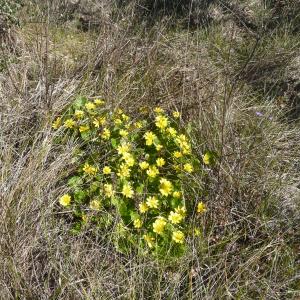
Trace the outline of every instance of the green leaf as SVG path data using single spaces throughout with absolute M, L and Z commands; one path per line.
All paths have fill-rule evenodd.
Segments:
M 89 191 L 93 193 L 97 191 L 97 190 L 100 186 L 100 183 L 96 181 L 95 181 L 91 183 Z
M 126 217 L 130 216 L 130 213 L 127 207 L 127 206 L 123 200 L 122 200 L 118 202 L 117 208 L 119 213 L 122 217 Z
M 177 199 L 178 198 L 173 198 L 171 201 L 171 207 L 174 208 L 178 207 L 179 203 L 180 205 L 181 200 L 179 198 Z
M 86 97 L 80 96 L 73 102 L 73 105 L 74 109 L 79 109 L 81 108 L 85 105 L 88 100 Z
M 117 140 L 114 138 L 111 139 L 111 144 L 114 149 L 117 148 Z
M 70 233 L 76 235 L 80 233 L 82 226 L 81 222 L 76 222 L 72 227 L 70 230 Z
M 79 205 L 80 204 L 86 199 L 87 195 L 88 194 L 84 191 L 82 190 L 78 190 L 74 193 L 74 197 L 75 203 L 76 201 Z
M 130 210 L 129 213 L 130 216 L 132 221 L 133 221 L 140 218 L 139 214 L 135 211 L 134 210 Z
M 77 187 L 83 184 L 83 183 L 82 179 L 78 176 L 74 176 L 72 177 L 68 180 L 68 184 L 70 187 L 75 189 Z
M 191 122 L 190 121 L 187 125 L 187 127 L 186 131 L 188 134 L 189 136 L 192 132 L 193 126 Z
M 140 184 L 136 189 L 136 191 L 138 194 L 142 194 L 144 189 L 144 184 Z
M 116 197 L 112 197 L 111 202 L 115 207 L 117 207 L 120 200 L 120 199 Z
M 88 141 L 91 137 L 91 132 L 89 131 L 85 131 L 87 132 L 82 132 L 81 135 L 81 137 L 84 141 Z

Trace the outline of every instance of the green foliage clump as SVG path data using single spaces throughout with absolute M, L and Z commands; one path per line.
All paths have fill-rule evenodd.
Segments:
M 22 2 L 24 1 L 20 0 L 0 0 L 0 18 L 2 15 L 2 19 L 8 24 L 18 24 L 17 12 L 21 7 L 23 3 Z M 1 18 L 0 20 L 1 22 Z
M 107 229 L 114 226 L 116 234 L 117 246 L 121 251 L 125 251 L 129 245 L 141 249 L 149 249 L 157 254 L 165 254 L 178 255 L 184 252 L 187 236 L 195 231 L 192 225 L 192 218 L 194 213 L 203 214 L 206 210 L 206 205 L 202 202 L 197 203 L 186 191 L 187 187 L 191 188 L 193 173 L 201 169 L 200 162 L 193 153 L 190 140 L 187 134 L 180 124 L 180 113 L 176 111 L 169 115 L 160 107 L 155 108 L 153 112 L 146 108 L 141 110 L 142 119 L 133 120 L 120 109 L 113 113 L 106 109 L 103 100 L 99 99 L 92 101 L 82 97 L 75 101 L 68 111 L 54 121 L 53 128 L 62 133 L 62 137 L 71 135 L 79 141 L 80 145 L 75 155 L 78 162 L 77 171 L 68 178 L 69 193 L 61 196 L 59 201 L 61 205 L 70 208 L 76 221 L 73 231 L 78 232 L 83 227 L 92 224 L 102 229 Z M 203 164 L 210 164 L 210 153 L 203 156 Z

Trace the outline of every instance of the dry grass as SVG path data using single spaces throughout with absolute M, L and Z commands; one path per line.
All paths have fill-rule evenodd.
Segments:
M 0 217 L 0 299 L 232 299 L 297 299 L 299 295 L 299 169 L 300 146 L 299 124 L 297 120 L 287 122 L 288 106 L 278 102 L 279 95 L 271 95 L 270 90 L 256 89 L 247 72 L 256 72 L 255 83 L 271 82 L 273 72 L 259 74 L 259 60 L 266 57 L 262 53 L 264 46 L 252 58 L 251 51 L 243 52 L 249 38 L 240 26 L 230 20 L 193 31 L 175 26 L 169 15 L 149 29 L 148 24 L 131 24 L 136 12 L 133 5 L 119 11 L 114 20 L 116 7 L 108 1 L 98 12 L 103 21 L 97 31 L 81 32 L 73 21 L 60 24 L 49 22 L 34 24 L 28 23 L 14 30 L 10 45 L 4 45 L 1 51 L 6 60 L 0 79 L 1 119 L 0 142 L 1 146 Z M 174 263 L 157 261 L 135 254 L 124 256 L 114 250 L 110 232 L 83 231 L 79 236 L 68 235 L 69 225 L 58 207 L 57 198 L 64 190 L 64 178 L 73 170 L 71 155 L 76 146 L 70 142 L 64 147 L 56 145 L 51 126 L 53 118 L 79 94 L 90 96 L 102 95 L 112 107 L 123 106 L 133 115 L 140 106 L 153 106 L 159 104 L 167 108 L 178 108 L 186 121 L 194 121 L 193 136 L 194 148 L 200 157 L 206 148 L 215 149 L 221 157 L 217 165 L 209 170 L 207 182 L 197 182 L 209 192 L 203 196 L 210 209 L 203 220 L 195 219 L 203 229 L 203 238 L 190 238 L 186 255 Z M 279 44 L 271 50 L 279 54 L 285 38 L 279 34 L 276 40 Z M 297 43 L 295 37 L 288 37 L 288 43 Z M 293 47 L 288 57 L 296 55 Z

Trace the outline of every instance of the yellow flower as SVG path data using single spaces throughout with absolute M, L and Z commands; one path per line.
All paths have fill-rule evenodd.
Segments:
M 151 248 L 155 245 L 154 244 L 153 242 L 156 240 L 154 238 L 148 235 L 143 235 L 143 237 L 147 243 L 148 247 Z
M 94 100 L 94 102 L 96 105 L 100 105 L 99 106 L 104 104 L 106 102 L 104 101 L 105 100 L 99 99 L 98 98 Z
M 123 113 L 121 116 L 124 121 L 127 122 L 129 120 L 129 116 L 127 116 L 127 115 Z
M 143 127 L 143 123 L 139 121 L 137 122 L 135 122 L 134 125 L 135 128 L 139 129 Z
M 119 132 L 120 136 L 125 137 L 128 135 L 128 131 L 123 129 L 122 128 Z
M 184 134 L 180 134 L 175 140 L 176 142 L 183 151 L 183 152 L 187 152 L 187 154 L 190 150 L 190 147 L 188 139 Z
M 157 158 L 156 163 L 158 167 L 161 167 L 165 165 L 165 161 L 164 158 Z
M 174 127 L 168 127 L 170 128 L 166 128 L 168 129 L 166 130 L 169 135 L 173 137 L 175 137 L 177 133 L 176 129 L 172 128 Z
M 156 126 L 161 129 L 165 129 L 168 125 L 168 118 L 166 116 L 158 115 L 157 117 L 156 115 L 155 122 Z
M 122 124 L 122 120 L 118 118 L 114 120 L 114 124 L 117 125 L 121 125 Z
M 175 212 L 183 216 L 184 218 L 186 214 L 186 208 L 183 206 L 177 206 L 179 207 L 175 208 Z
M 185 165 L 184 163 L 184 170 L 189 173 L 193 172 L 193 167 L 190 163 L 186 163 Z
M 201 214 L 202 213 L 206 212 L 207 210 L 206 206 L 202 201 L 198 203 L 197 208 L 197 212 Z
M 64 194 L 64 195 L 60 197 L 59 202 L 62 206 L 66 206 L 70 205 L 71 200 L 71 196 L 68 194 Z
M 124 153 L 122 157 L 127 165 L 131 167 L 135 164 L 135 160 L 133 156 L 131 155 L 133 154 L 128 153 Z
M 111 172 L 111 168 L 109 166 L 105 166 L 103 169 L 103 173 L 106 175 L 110 174 Z
M 183 140 L 177 139 L 177 141 L 179 145 L 182 149 L 187 148 L 189 148 L 189 145 L 187 141 Z
M 131 144 L 129 143 L 123 142 L 125 143 L 123 143 L 117 147 L 117 151 L 119 155 L 123 155 L 128 152 L 129 152 L 131 148 Z
M 175 164 L 173 166 L 174 170 L 178 172 L 181 171 L 180 166 L 181 165 Z
M 100 125 L 104 125 L 106 122 L 106 118 L 104 115 L 103 117 L 99 117 L 98 120 Z
M 86 214 L 82 214 L 81 218 L 82 218 L 83 223 L 87 223 L 88 219 L 88 216 Z
M 149 163 L 145 161 L 143 161 L 139 163 L 139 165 L 142 170 L 146 170 L 149 166 Z
M 183 219 L 183 215 L 180 214 L 176 212 L 171 211 L 168 218 L 169 220 L 172 224 L 176 224 L 180 223 Z
M 111 134 L 109 129 L 108 128 L 104 128 L 102 133 L 101 136 L 104 140 L 108 140 L 110 138 L 110 134 Z
M 72 119 L 68 119 L 64 122 L 64 126 L 67 128 L 73 128 L 75 125 L 76 124 L 74 120 Z
M 84 117 L 84 111 L 80 110 L 75 110 L 74 116 L 78 119 L 80 119 Z
M 179 118 L 180 117 L 180 113 L 178 111 L 174 111 L 173 114 L 174 119 L 175 118 Z
M 209 153 L 210 152 L 206 152 L 203 156 L 203 162 L 204 164 L 209 165 L 210 163 L 210 157 L 211 157 Z
M 173 193 L 173 197 L 176 198 L 180 198 L 181 196 L 181 192 L 177 191 L 174 191 Z
M 122 190 L 122 194 L 127 198 L 132 198 L 134 194 L 134 192 L 130 184 L 129 183 L 125 183 L 123 186 Z
M 112 184 L 104 184 L 104 194 L 108 197 L 110 198 L 111 197 L 114 195 L 114 192 Z
M 147 146 L 151 146 L 156 138 L 156 136 L 153 132 L 149 131 L 147 131 L 144 135 L 145 141 L 146 139 L 146 144 Z
M 189 144 L 188 143 L 184 143 L 182 146 L 182 150 L 183 154 L 190 154 L 191 153 L 191 149 Z
M 173 151 L 173 156 L 176 158 L 181 158 L 182 157 L 182 153 L 179 151 L 175 151 L 174 153 Z
M 96 107 L 94 103 L 91 102 L 87 102 L 85 105 L 86 109 L 91 110 L 95 109 L 95 107 Z
M 99 125 L 104 125 L 106 122 L 106 117 L 100 117 L 97 119 L 98 118 L 94 118 L 93 123 L 96 128 L 98 128 L 101 126 Z
M 181 144 L 188 141 L 186 136 L 184 134 L 180 134 L 176 139 L 176 143 L 177 141 L 180 145 Z
M 201 234 L 201 233 L 200 229 L 196 228 L 194 230 L 194 235 L 196 236 L 200 236 Z
M 172 235 L 172 240 L 176 242 L 177 243 L 183 244 L 184 240 L 184 233 L 182 231 L 178 230 L 179 231 L 174 231 Z
M 52 128 L 54 129 L 58 129 L 61 125 L 61 117 L 58 117 L 52 124 Z
M 119 108 L 117 111 L 117 114 L 121 115 L 123 112 L 123 110 Z
M 144 202 L 143 202 L 139 204 L 139 209 L 140 213 L 144 213 L 148 211 L 149 208 L 148 207 L 146 203 Z
M 99 128 L 100 127 L 100 123 L 98 119 L 94 118 L 93 123 L 96 128 Z
M 159 171 L 156 166 L 150 166 L 146 172 L 149 177 L 154 178 L 159 174 Z
M 139 219 L 135 219 L 134 222 L 134 227 L 138 229 L 142 227 L 142 221 Z
M 154 110 L 155 113 L 162 113 L 165 111 L 160 107 L 155 107 Z
M 161 178 L 160 181 L 160 187 L 159 189 L 160 193 L 164 196 L 169 196 L 167 195 L 171 194 L 173 188 L 172 183 L 168 180 L 164 178 Z
M 179 146 L 181 149 L 184 155 L 185 154 L 189 154 L 191 150 L 186 136 L 182 134 L 178 136 L 175 141 L 176 141 L 176 142 Z
M 160 217 L 158 217 L 153 224 L 153 232 L 154 232 L 158 234 L 162 234 L 167 223 L 164 218 Z
M 86 174 L 90 175 L 94 175 L 96 174 L 98 170 L 97 168 L 92 166 L 87 163 L 86 163 L 83 168 L 83 170 Z
M 130 173 L 131 171 L 127 164 L 123 163 L 120 165 L 119 172 L 118 171 L 117 175 L 122 178 L 126 178 L 130 177 Z
M 87 125 L 82 125 L 79 127 L 79 131 L 82 132 L 84 132 L 89 131 L 90 127 Z
M 159 205 L 158 199 L 154 196 L 150 196 L 146 199 L 146 203 L 149 208 L 158 208 L 158 203 Z
M 156 150 L 159 151 L 164 147 L 160 144 L 156 144 L 158 145 L 155 145 Z
M 90 205 L 90 209 L 95 210 L 100 210 L 101 206 L 101 202 L 98 200 L 95 199 L 91 201 L 89 207 Z
M 149 112 L 149 108 L 146 106 L 142 106 L 144 107 L 140 107 L 139 110 L 142 114 L 148 114 Z

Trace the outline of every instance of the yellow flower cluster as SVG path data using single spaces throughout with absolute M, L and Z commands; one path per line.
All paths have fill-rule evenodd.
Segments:
M 184 243 L 188 229 L 186 222 L 188 214 L 185 204 L 186 196 L 182 191 L 188 176 L 197 170 L 196 160 L 191 151 L 191 144 L 186 134 L 179 126 L 180 118 L 180 113 L 176 111 L 172 112 L 171 117 L 160 107 L 154 108 L 154 116 L 140 120 L 133 120 L 119 108 L 112 113 L 105 109 L 105 103 L 101 98 L 90 101 L 86 100 L 79 104 L 65 117 L 58 117 L 51 126 L 56 130 L 60 128 L 69 132 L 73 132 L 84 141 L 82 151 L 86 160 L 80 169 L 72 184 L 77 184 L 82 181 L 82 188 L 70 195 L 66 194 L 60 197 L 59 202 L 62 206 L 75 206 L 77 211 L 82 209 L 82 220 L 89 220 L 89 214 L 101 214 L 109 206 L 115 206 L 120 214 L 125 227 L 129 228 L 132 233 L 137 235 L 141 232 L 143 239 L 143 243 L 151 249 L 155 249 L 163 245 L 168 241 L 177 247 Z M 199 214 L 205 213 L 207 209 L 203 202 L 199 202 L 196 209 Z M 203 163 L 208 164 L 209 158 L 203 155 Z M 189 211 L 192 212 L 193 208 L 189 204 Z M 91 185 L 85 192 L 84 187 Z M 127 221 L 129 215 L 132 221 Z M 123 219 L 123 214 L 128 217 Z M 101 160 L 103 156 L 105 164 Z

